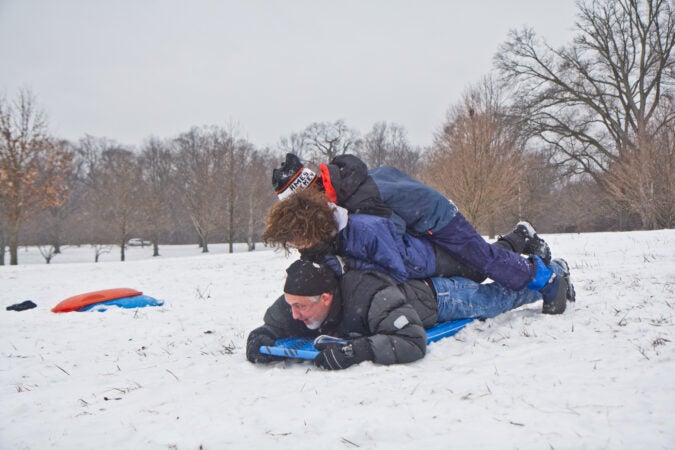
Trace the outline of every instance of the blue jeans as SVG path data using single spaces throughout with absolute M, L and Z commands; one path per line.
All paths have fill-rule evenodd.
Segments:
M 498 283 L 480 284 L 471 280 L 459 277 L 445 278 L 430 278 L 437 293 L 438 321 L 442 322 L 470 318 L 487 319 L 523 305 L 543 299 L 539 292 L 527 289 L 516 291 L 508 289 Z
M 516 308 L 542 299 L 541 293 L 527 289 L 516 291 L 508 289 L 498 283 L 481 284 L 465 278 L 458 277 L 446 278 L 435 277 L 431 279 L 437 295 L 438 315 L 438 321 L 443 322 L 471 318 L 487 319 Z M 554 261 L 548 267 L 559 276 L 564 276 L 564 271 L 562 267 Z

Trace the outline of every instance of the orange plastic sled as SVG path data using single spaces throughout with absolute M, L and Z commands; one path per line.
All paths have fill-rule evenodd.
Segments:
M 51 311 L 56 313 L 76 311 L 84 307 L 94 304 L 116 299 L 141 295 L 142 292 L 129 288 L 114 288 L 86 293 L 74 296 L 66 299 L 57 304 Z

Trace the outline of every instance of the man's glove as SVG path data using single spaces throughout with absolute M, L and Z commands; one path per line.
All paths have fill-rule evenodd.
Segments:
M 259 327 L 250 333 L 247 340 L 246 355 L 249 362 L 256 363 L 267 363 L 280 359 L 272 355 L 263 354 L 259 352 L 259 347 L 265 345 L 267 346 L 274 345 L 275 339 L 265 327 Z
M 372 351 L 368 342 L 367 338 L 360 338 L 344 344 L 333 343 L 319 344 L 314 345 L 321 352 L 317 356 L 314 361 L 315 366 L 328 370 L 336 370 L 345 369 L 355 364 L 358 364 L 364 361 L 373 359 Z

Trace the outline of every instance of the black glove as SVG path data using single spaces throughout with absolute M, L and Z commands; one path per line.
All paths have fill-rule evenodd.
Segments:
M 332 270 L 339 279 L 344 273 L 343 263 L 337 255 L 338 238 L 336 237 L 333 241 L 325 243 L 321 243 L 309 248 L 301 249 L 300 251 L 301 259 L 324 265 Z
M 263 354 L 259 352 L 259 348 L 264 345 L 269 346 L 274 345 L 276 339 L 273 336 L 270 331 L 263 327 L 259 327 L 250 333 L 247 340 L 246 355 L 249 362 L 256 363 L 267 363 L 280 359 L 272 355 Z
M 26 301 L 6 307 L 6 310 L 22 311 L 34 308 L 37 306 L 35 303 L 30 300 L 26 300 Z
M 314 361 L 315 366 L 328 370 L 336 370 L 345 369 L 355 364 L 358 364 L 364 361 L 373 359 L 372 351 L 366 338 L 352 340 L 345 344 L 332 343 L 322 344 L 316 344 L 315 347 L 321 352 L 317 356 Z
M 327 254 L 335 253 L 335 249 L 332 242 L 323 242 L 315 245 L 311 247 L 304 248 L 300 250 L 301 259 L 317 263 L 322 263 L 324 259 Z
M 327 267 L 332 270 L 336 277 L 341 278 L 344 274 L 344 267 L 341 259 L 337 255 L 331 254 L 326 254 L 324 258 L 323 264 Z

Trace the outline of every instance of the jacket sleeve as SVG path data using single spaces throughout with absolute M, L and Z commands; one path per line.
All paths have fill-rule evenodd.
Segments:
M 422 358 L 426 351 L 426 333 L 418 315 L 411 305 L 406 302 L 406 298 L 398 287 L 391 285 L 377 292 L 373 298 L 368 315 L 368 322 L 372 334 L 368 339 L 373 355 L 373 361 L 380 364 L 408 363 Z

